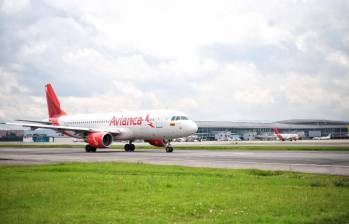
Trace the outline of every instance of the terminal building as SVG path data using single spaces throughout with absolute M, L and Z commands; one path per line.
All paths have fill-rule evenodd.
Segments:
M 0 141 L 23 141 L 24 131 L 25 130 L 19 129 L 8 129 L 0 128 Z
M 230 133 L 234 138 L 238 138 L 242 140 L 256 140 L 261 139 L 268 140 L 274 137 L 274 128 L 278 128 L 281 133 L 297 133 L 303 139 L 311 139 L 315 137 L 323 137 L 331 134 L 331 138 L 336 139 L 343 139 L 348 138 L 349 128 L 349 122 L 344 121 L 322 120 L 297 119 L 295 120 L 289 120 L 274 122 L 241 122 L 219 121 L 196 121 L 199 127 L 196 135 L 203 140 L 217 140 L 217 134 L 222 133 Z

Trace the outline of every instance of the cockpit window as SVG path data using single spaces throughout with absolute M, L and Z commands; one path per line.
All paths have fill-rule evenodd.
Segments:
M 184 116 L 173 116 L 171 119 L 171 121 L 178 120 L 189 120 L 188 117 Z

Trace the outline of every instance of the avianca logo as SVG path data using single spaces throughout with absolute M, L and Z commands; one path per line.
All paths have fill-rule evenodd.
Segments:
M 115 116 L 114 115 L 109 124 L 109 126 L 140 126 L 143 124 L 143 120 L 142 117 L 124 117 L 118 118 Z M 145 119 L 145 120 L 150 127 L 154 128 L 154 126 L 152 122 L 150 121 L 149 114 L 148 114 Z
M 149 126 L 153 128 L 154 128 L 154 126 L 152 122 L 150 121 L 149 114 L 147 115 L 145 120 L 147 121 Z

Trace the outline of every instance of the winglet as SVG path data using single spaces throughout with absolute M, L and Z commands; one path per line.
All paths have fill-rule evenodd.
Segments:
M 51 118 L 58 117 L 62 115 L 66 115 L 66 113 L 61 109 L 59 100 L 58 99 L 55 92 L 52 87 L 51 84 L 48 83 L 45 87 L 46 95 L 48 110 L 49 118 Z

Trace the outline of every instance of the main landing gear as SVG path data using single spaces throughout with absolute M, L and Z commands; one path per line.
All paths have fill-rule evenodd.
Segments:
M 133 152 L 135 149 L 135 145 L 131 143 L 133 142 L 131 141 L 130 140 L 129 144 L 125 144 L 124 146 L 124 150 L 127 152 Z
M 165 148 L 166 150 L 166 152 L 171 153 L 169 152 L 173 152 L 173 148 L 170 143 L 170 141 L 168 141 Z
M 85 151 L 88 152 L 96 152 L 96 148 L 91 146 L 91 144 L 90 146 L 89 144 L 85 146 Z

